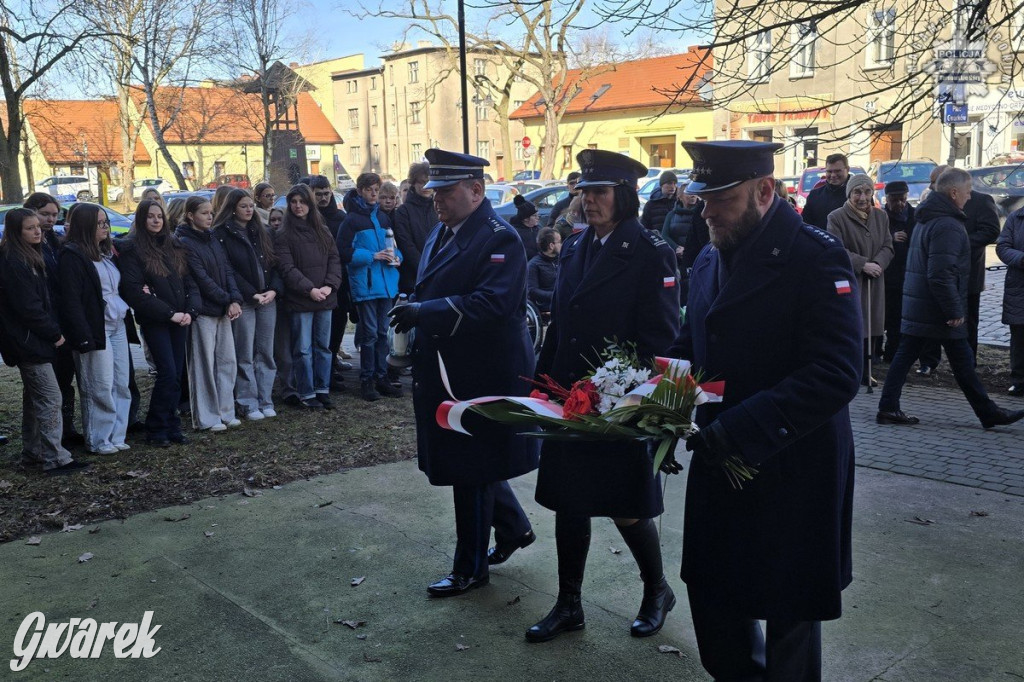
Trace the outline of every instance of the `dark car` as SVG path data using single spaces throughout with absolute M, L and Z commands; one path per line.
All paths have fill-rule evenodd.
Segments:
M 546 225 L 552 209 L 557 202 L 568 195 L 568 188 L 564 185 L 558 185 L 541 188 L 521 195 L 536 206 L 541 226 Z M 513 201 L 509 201 L 494 208 L 497 215 L 507 221 L 516 215 L 517 209 Z
M 1007 165 L 984 167 L 968 170 L 972 177 L 974 190 L 991 195 L 995 201 L 1001 220 L 1014 211 L 1024 206 L 1024 163 Z
M 900 180 L 907 182 L 909 188 L 908 201 L 913 207 L 919 203 L 921 194 L 929 185 L 930 174 L 937 165 L 934 161 L 913 161 L 891 160 L 876 162 L 868 173 L 875 182 L 876 198 L 880 204 L 884 204 L 884 188 L 887 183 Z

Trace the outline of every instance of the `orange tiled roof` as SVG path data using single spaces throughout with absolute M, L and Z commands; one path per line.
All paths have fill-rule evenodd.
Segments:
M 674 106 L 701 101 L 696 91 L 699 80 L 712 68 L 712 59 L 707 50 L 691 46 L 686 53 L 619 63 L 607 71 L 598 70 L 581 81 L 581 69 L 567 71 L 562 92 L 571 91 L 578 82 L 582 89 L 573 99 L 566 110 L 567 115 L 591 112 L 654 107 L 665 107 L 673 100 L 657 90 L 679 89 L 692 77 L 690 85 Z M 544 106 L 538 105 L 541 95 L 537 93 L 510 115 L 511 119 L 523 119 L 543 116 Z
M 117 103 L 113 100 L 40 100 L 30 99 L 25 101 L 23 107 L 26 118 L 48 164 L 81 164 L 84 155 L 75 154 L 86 144 L 90 163 L 123 163 L 123 153 Z M 150 164 L 152 159 L 140 141 L 136 141 L 134 159 L 137 164 Z
M 182 108 L 174 123 L 164 134 L 167 144 L 261 144 L 262 105 L 258 94 L 247 94 L 236 88 L 220 87 L 164 87 L 157 90 L 156 99 L 160 119 L 166 122 L 177 107 Z M 307 144 L 341 144 L 343 140 L 310 95 L 304 92 L 298 96 L 298 115 L 299 127 Z M 139 108 L 145 113 L 145 96 L 139 91 L 134 97 Z

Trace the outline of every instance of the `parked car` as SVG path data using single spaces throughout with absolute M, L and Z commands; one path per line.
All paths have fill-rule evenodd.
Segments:
M 510 184 L 491 184 L 485 186 L 485 196 L 491 201 L 492 205 L 498 205 L 513 201 L 514 197 L 521 193 L 518 188 Z
M 48 177 L 37 183 L 33 191 L 51 194 L 62 202 L 77 200 L 82 201 L 93 197 L 93 185 L 87 177 L 82 175 L 58 175 Z
M 541 226 L 546 225 L 552 209 L 557 202 L 569 194 L 567 185 L 547 186 L 522 195 L 529 201 L 534 204 L 538 211 Z M 505 220 L 509 221 L 518 212 L 512 200 L 494 207 L 496 214 Z
M 992 196 L 996 204 L 1001 220 L 1014 211 L 1024 206 L 1024 163 L 1007 165 L 984 167 L 968 170 L 973 179 L 973 189 Z
M 132 199 L 136 202 L 140 200 L 144 191 L 148 189 L 155 189 L 163 195 L 166 192 L 175 191 L 177 188 L 171 183 L 161 178 L 144 178 L 142 179 L 136 179 L 132 184 Z M 122 200 L 124 194 L 122 186 L 109 185 L 107 191 L 108 201 L 114 202 L 118 202 Z
M 111 234 L 115 236 L 127 234 L 132 224 L 132 218 L 121 214 L 107 207 L 103 207 L 107 214 L 111 227 Z M 65 221 L 67 212 L 76 202 L 71 202 L 68 204 L 62 204 L 58 215 L 57 222 L 54 229 L 59 234 L 63 234 Z M 17 208 L 21 208 L 21 204 L 12 204 L 0 206 L 0 237 L 3 233 L 3 225 L 5 217 L 8 211 Z
M 868 174 L 875 180 L 876 199 L 881 205 L 884 201 L 884 186 L 889 182 L 900 180 L 907 182 L 909 188 L 908 201 L 913 207 L 919 203 L 921 194 L 929 185 L 929 178 L 932 171 L 937 165 L 935 162 L 926 160 L 906 161 L 896 160 L 874 162 Z
M 198 190 L 174 190 L 162 194 L 165 203 L 177 198 L 182 198 L 186 199 L 193 196 L 200 196 L 207 199 L 212 199 L 215 193 L 215 190 L 203 189 Z
M 220 186 L 225 185 L 247 189 L 252 187 L 248 175 L 244 174 L 227 174 L 216 177 L 216 179 L 204 186 L 209 189 L 215 189 Z
M 800 176 L 799 184 L 797 185 L 796 198 L 796 207 L 798 212 L 802 212 L 806 202 L 807 196 L 819 183 L 824 181 L 825 167 L 812 167 L 804 170 Z M 861 167 L 857 166 L 850 166 L 850 175 L 861 175 L 866 174 L 865 170 Z
M 522 182 L 536 180 L 540 179 L 542 173 L 538 170 L 524 170 L 515 173 L 510 181 L 515 182 Z
M 344 194 L 346 192 L 351 189 L 356 189 L 356 182 L 347 173 L 337 174 L 335 188 Z

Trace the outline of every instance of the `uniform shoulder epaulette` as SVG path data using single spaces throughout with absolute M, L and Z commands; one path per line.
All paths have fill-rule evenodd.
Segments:
M 582 229 L 582 231 L 574 232 L 564 239 L 563 240 L 563 248 L 573 243 L 579 241 L 580 237 L 583 233 Z
M 642 237 L 656 247 L 667 243 L 662 236 L 653 230 L 641 229 L 640 232 Z
M 814 241 L 819 243 L 823 246 L 833 246 L 839 244 L 839 241 L 832 235 L 826 231 L 812 225 L 807 224 L 803 224 L 803 228 L 806 233 L 813 238 Z
M 497 216 L 492 216 L 487 219 L 487 222 L 495 233 L 509 229 Z

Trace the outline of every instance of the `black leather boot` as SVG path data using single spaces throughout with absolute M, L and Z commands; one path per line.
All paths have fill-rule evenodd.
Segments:
M 664 576 L 659 537 L 653 519 L 643 519 L 629 526 L 618 526 L 619 531 L 638 564 L 644 585 L 644 593 L 641 605 L 630 631 L 632 636 L 643 637 L 654 635 L 662 629 L 668 613 L 677 603 L 672 590 Z
M 559 582 L 559 592 L 555 605 L 545 618 L 528 629 L 525 634 L 526 640 L 533 643 L 549 641 L 563 632 L 582 630 L 585 626 L 585 619 L 581 601 L 581 593 L 583 577 L 590 540 L 590 517 L 575 517 L 558 513 L 556 517 L 556 544 L 558 560 Z

